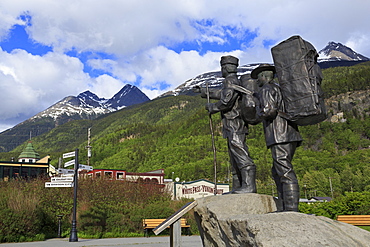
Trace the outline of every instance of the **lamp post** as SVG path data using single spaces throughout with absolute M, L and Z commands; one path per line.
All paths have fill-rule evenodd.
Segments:
M 76 149 L 75 151 L 75 155 L 74 174 L 74 197 L 73 208 L 72 221 L 72 225 L 70 235 L 69 242 L 78 242 L 77 230 L 76 226 L 77 226 L 76 214 L 77 206 L 77 197 L 78 179 L 78 170 L 79 166 L 78 157 L 78 149 Z
M 62 234 L 62 230 L 61 225 L 62 221 L 61 223 L 62 217 L 65 215 L 57 215 L 58 219 L 58 238 L 59 238 L 63 237 L 61 236 Z
M 330 181 L 334 178 L 330 177 L 329 176 L 329 181 L 331 193 L 332 198 L 334 198 L 333 191 L 332 181 Z
M 308 199 L 307 196 L 307 186 L 308 185 L 304 184 L 305 198 Z

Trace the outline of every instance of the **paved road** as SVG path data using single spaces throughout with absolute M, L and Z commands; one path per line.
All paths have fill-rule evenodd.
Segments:
M 115 247 L 119 246 L 126 247 L 132 246 L 137 247 L 145 246 L 144 247 L 170 247 L 170 239 L 168 235 L 167 237 L 131 238 L 118 238 L 96 239 L 81 239 L 77 242 L 69 242 L 69 238 L 61 239 L 51 239 L 44 241 L 34 242 L 12 243 L 6 243 L 0 244 L 0 247 L 64 247 L 82 247 L 86 246 L 97 247 Z M 182 236 L 182 247 L 202 247 L 201 239 L 200 236 Z

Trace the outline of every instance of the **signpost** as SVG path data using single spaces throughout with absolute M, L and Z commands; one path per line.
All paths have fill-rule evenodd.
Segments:
M 63 155 L 63 159 L 73 157 L 75 157 L 75 152 L 70 152 L 68 153 L 64 153 Z
M 77 229 L 76 230 L 77 222 L 76 218 L 77 202 L 78 176 L 78 169 L 86 170 L 90 171 L 93 170 L 93 166 L 79 164 L 78 159 L 78 148 L 74 152 L 64 153 L 63 156 L 64 159 L 74 157 L 74 159 L 64 163 L 64 168 L 69 166 L 74 165 L 74 169 L 65 169 L 61 168 L 57 169 L 59 174 L 68 175 L 73 175 L 73 177 L 69 176 L 70 177 L 52 177 L 50 182 L 45 182 L 45 187 L 73 187 L 74 189 L 73 211 L 72 218 L 72 225 L 70 235 L 69 242 L 78 242 Z
M 60 168 L 57 170 L 59 174 L 72 175 L 74 175 L 74 169 L 66 169 Z
M 93 170 L 93 167 L 91 166 L 79 164 L 79 169 L 91 171 Z
M 74 180 L 74 178 L 72 177 L 52 177 L 51 180 L 51 182 L 73 182 Z
M 55 187 L 73 187 L 73 182 L 45 182 L 45 186 L 46 188 Z
M 72 160 L 64 163 L 64 167 L 69 167 L 67 166 L 74 165 L 75 164 L 75 160 Z
M 79 165 L 78 158 L 78 149 L 76 149 L 74 155 L 71 154 L 74 152 L 63 154 L 63 158 L 65 156 L 72 157 L 74 156 L 75 157 L 74 168 L 74 197 L 73 208 L 72 221 L 72 225 L 70 235 L 69 242 L 78 242 L 77 230 L 76 226 L 77 226 L 76 214 L 77 208 L 77 198 L 78 178 L 78 169 Z

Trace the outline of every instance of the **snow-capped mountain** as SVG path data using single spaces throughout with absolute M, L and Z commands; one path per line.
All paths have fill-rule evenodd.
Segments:
M 330 41 L 326 47 L 319 51 L 319 57 L 318 62 L 321 68 L 335 67 L 340 66 L 350 66 L 360 62 L 369 61 L 370 59 L 354 51 L 350 48 L 340 43 L 331 42 Z M 192 89 L 196 86 L 205 86 L 207 82 L 209 87 L 220 87 L 223 79 L 220 71 L 215 71 L 202 74 L 188 80 L 182 84 L 172 91 L 167 92 L 159 97 L 170 95 L 174 95 L 174 96 L 183 94 L 190 95 L 194 95 Z M 250 74 L 253 69 L 257 67 L 260 63 L 256 64 L 252 64 L 244 65 L 238 67 L 238 75 L 241 76 L 245 74 Z
M 89 91 L 82 92 L 77 96 L 70 96 L 66 97 L 52 106 L 10 129 L 0 133 L 0 150 L 6 152 L 11 150 L 26 141 L 32 133 L 32 137 L 38 136 L 51 130 L 57 126 L 73 120 L 90 119 L 94 119 L 101 115 L 119 110 L 125 107 L 145 102 L 150 100 L 142 91 L 135 86 L 129 85 L 127 84 L 110 99 L 99 98 L 97 95 Z
M 350 48 L 340 43 L 333 42 L 329 42 L 327 46 L 321 50 L 319 52 L 319 56 L 318 60 L 319 62 L 332 61 L 343 61 L 341 60 L 350 61 L 369 61 L 370 59 L 354 51 Z
M 116 94 L 110 99 L 99 98 L 97 95 L 89 91 L 82 92 L 77 96 L 70 96 L 66 97 L 60 101 L 41 112 L 32 117 L 30 120 L 34 120 L 39 118 L 50 117 L 56 121 L 59 117 L 73 116 L 75 120 L 77 114 L 82 119 L 91 119 L 95 118 L 100 115 L 119 110 L 125 107 L 136 104 L 145 102 L 150 99 L 139 89 L 135 86 L 129 85 L 127 84 Z
M 203 87 L 208 83 L 209 88 L 214 87 L 220 87 L 223 79 L 224 79 L 222 76 L 221 71 L 214 71 L 212 72 L 208 72 L 197 76 L 193 78 L 188 80 L 184 83 L 180 85 L 172 91 L 169 91 L 159 97 L 173 95 L 175 96 L 180 95 L 193 95 L 192 89 L 197 86 Z M 238 70 L 237 75 L 240 76 L 247 74 L 250 74 L 253 69 L 259 66 L 259 64 L 250 64 L 248 65 L 242 65 L 238 67 Z

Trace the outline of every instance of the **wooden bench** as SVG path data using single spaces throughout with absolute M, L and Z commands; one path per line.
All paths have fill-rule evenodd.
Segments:
M 370 215 L 338 215 L 337 218 L 337 220 L 343 222 L 354 225 L 359 226 L 370 226 Z
M 143 219 L 142 222 L 143 223 L 144 235 L 145 236 L 149 237 L 149 229 L 154 229 L 159 225 L 167 219 Z M 187 222 L 185 218 L 181 218 L 180 220 L 181 224 L 181 228 L 187 228 L 187 235 L 190 235 L 190 226 Z M 166 228 L 170 228 L 169 226 Z

